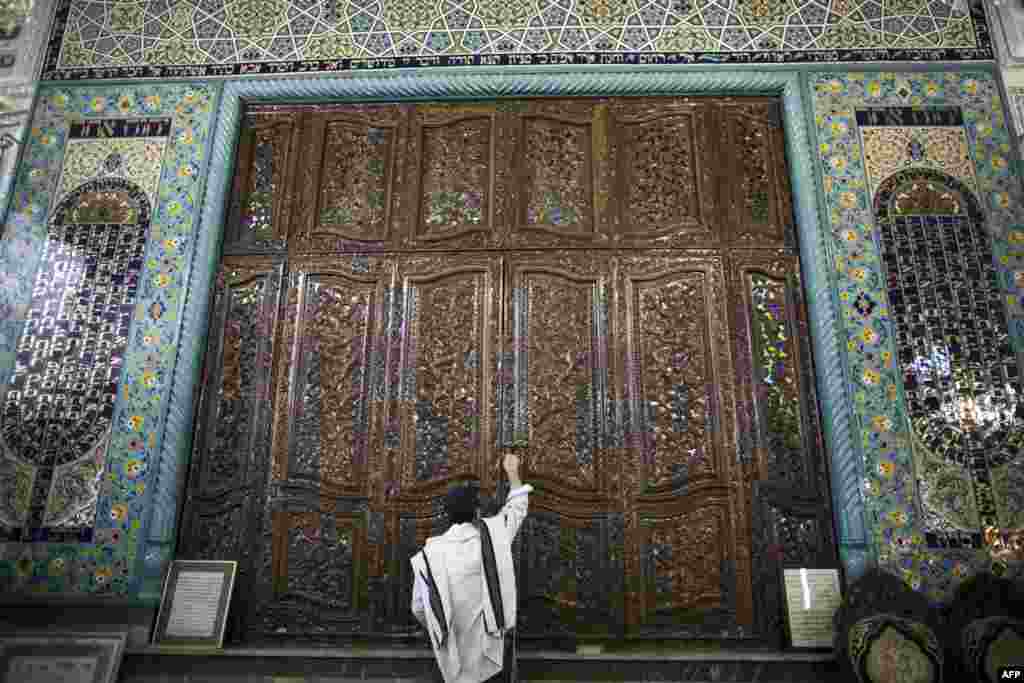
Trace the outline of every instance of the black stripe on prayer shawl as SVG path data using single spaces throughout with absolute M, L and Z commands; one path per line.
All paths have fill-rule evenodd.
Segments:
M 427 579 L 430 604 L 436 618 L 441 626 L 442 632 L 441 646 L 445 645 L 448 635 L 448 627 L 438 587 L 435 580 L 427 557 L 425 552 L 422 552 L 424 563 L 427 570 Z
M 488 591 L 496 619 L 498 631 L 503 631 L 505 627 L 504 613 L 501 590 L 499 583 L 496 559 L 491 534 L 486 523 L 481 522 L 479 526 L 482 540 L 481 546 L 483 563 Z

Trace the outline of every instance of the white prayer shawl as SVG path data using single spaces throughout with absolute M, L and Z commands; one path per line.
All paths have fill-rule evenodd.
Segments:
M 517 597 L 515 576 L 511 550 L 512 540 L 500 516 L 481 519 L 484 533 L 481 538 L 484 572 L 483 571 L 484 584 L 482 594 L 485 619 L 485 627 L 489 635 L 501 637 L 515 626 Z M 493 551 L 493 563 L 489 561 Z M 491 575 L 492 571 L 496 571 L 496 575 Z
M 425 589 L 426 605 L 422 612 L 434 653 L 446 683 L 478 683 L 500 672 L 504 665 L 504 634 L 515 626 L 517 597 L 511 543 L 526 512 L 526 494 L 533 488 L 527 485 L 510 493 L 510 500 L 498 515 L 483 519 L 479 528 L 466 524 L 455 525 L 441 536 L 427 539 L 424 549 L 412 557 L 411 562 L 415 575 Z M 466 562 L 464 544 L 479 537 L 481 567 L 478 606 L 463 605 L 459 619 L 465 629 L 456 636 L 454 627 L 458 606 L 453 598 L 449 565 L 457 561 Z M 414 614 L 418 597 L 414 589 Z M 467 652 L 460 652 L 460 641 Z M 513 502 L 520 494 L 523 499 Z
M 414 570 L 429 586 L 430 603 L 425 611 L 428 632 L 435 655 L 447 683 L 456 678 L 461 668 L 457 639 L 452 635 L 454 614 L 451 602 L 447 569 L 446 564 L 438 552 L 434 551 L 429 545 L 410 559 Z M 440 604 L 436 602 L 439 598 Z

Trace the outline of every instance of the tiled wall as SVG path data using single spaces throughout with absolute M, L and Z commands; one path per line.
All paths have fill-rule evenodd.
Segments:
M 937 599 L 963 576 L 991 565 L 993 560 L 1012 560 L 965 542 L 958 548 L 937 548 L 938 543 L 959 545 L 948 538 L 929 538 L 930 530 L 958 528 L 972 536 L 985 536 L 984 524 L 955 515 L 956 497 L 991 497 L 1000 532 L 1022 526 L 1024 507 L 1019 497 L 1023 443 L 1013 442 L 1010 447 L 1018 456 L 1009 464 L 989 463 L 990 491 L 984 492 L 976 474 L 951 459 L 931 468 L 913 465 L 914 449 L 922 447 L 912 436 L 908 418 L 906 375 L 902 372 L 886 265 L 880 252 L 878 228 L 873 213 L 874 191 L 885 178 L 911 167 L 930 169 L 954 176 L 978 198 L 986 217 L 984 226 L 991 238 L 998 300 L 992 303 L 1006 311 L 1011 357 L 1024 351 L 1024 279 L 1024 225 L 1019 180 L 1011 171 L 1010 124 L 1006 121 L 995 78 L 987 73 L 928 73 L 823 73 L 810 75 L 822 184 L 825 198 L 843 338 L 847 341 L 848 379 L 864 462 L 866 505 L 881 563 L 901 572 L 911 585 L 922 587 Z M 991 397 L 990 412 L 1010 411 L 995 418 L 1006 425 L 1008 439 L 1019 438 L 1024 425 L 1019 405 L 1020 380 L 995 382 L 988 373 L 997 362 L 983 353 L 979 365 L 986 374 L 977 393 L 976 410 L 983 412 L 984 397 Z M 935 369 L 935 375 L 951 375 L 968 366 L 974 348 L 965 346 L 958 355 L 949 356 L 946 369 Z M 949 427 L 969 433 L 976 431 L 975 416 L 963 412 L 948 420 Z M 967 398 L 969 391 L 951 381 L 945 389 L 949 402 Z M 941 107 L 946 117 L 924 118 L 914 107 Z M 996 384 L 1008 384 L 1016 394 L 993 395 Z M 999 332 L 993 329 L 990 344 L 999 346 Z M 922 509 L 922 493 L 928 493 L 931 504 Z M 922 378 L 927 372 L 921 367 L 915 374 Z
M 24 140 L 37 76 L 45 49 L 53 2 L 46 0 L 10 2 L 0 14 L 0 215 L 6 205 L 20 146 Z M 5 304 L 0 297 L 0 308 Z
M 166 552 L 146 544 L 158 471 L 155 464 L 169 402 L 168 381 L 177 359 L 179 323 L 198 225 L 195 220 L 202 193 L 211 125 L 219 86 L 203 83 L 46 88 L 37 101 L 4 232 L 0 265 L 5 333 L 0 342 L 0 374 L 5 380 L 3 451 L 0 467 L 2 538 L 0 545 L 0 587 L 24 593 L 75 592 L 136 596 L 143 590 L 158 592 L 161 567 L 168 559 L 172 537 L 166 538 Z M 28 428 L 27 411 L 44 411 L 48 403 L 59 407 L 45 435 Z M 103 224 L 105 228 L 63 228 L 70 238 L 62 243 L 56 224 Z M 88 191 L 75 208 L 66 206 L 66 199 L 84 186 Z M 55 447 L 46 452 L 35 447 L 40 440 Z M 156 587 L 142 585 L 145 575 L 158 582 Z M 70 301 L 60 301 L 62 291 L 74 292 Z M 103 262 L 117 264 L 104 273 Z
M 0 397 L 7 393 L 0 471 L 0 589 L 31 593 L 68 593 L 155 597 L 173 545 L 183 453 L 166 453 L 169 406 L 186 413 L 190 397 L 169 395 L 173 373 L 196 359 L 181 351 L 181 321 L 187 297 L 202 299 L 204 291 L 187 292 L 198 240 L 220 227 L 199 224 L 206 168 L 222 82 L 50 83 L 36 103 L 0 244 Z M 60 0 L 43 71 L 43 79 L 228 75 L 451 64 L 798 62 L 888 59 L 929 60 L 986 58 L 992 54 L 979 4 L 920 0 L 884 4 L 870 0 L 825 5 L 815 0 L 689 3 L 685 0 L 397 3 L 357 0 L 324 3 L 200 0 L 196 2 Z M 840 318 L 834 331 L 842 348 L 846 398 L 853 414 L 852 458 L 839 463 L 837 498 L 864 500 L 873 555 L 937 599 L 961 576 L 992 564 L 994 554 L 984 547 L 986 514 L 997 535 L 1024 522 L 1014 467 L 1000 462 L 977 471 L 940 461 L 944 485 L 925 473 L 908 421 L 907 395 L 872 200 L 885 178 L 914 166 L 948 173 L 978 197 L 992 241 L 993 273 L 1012 354 L 1024 350 L 1024 229 L 1019 182 L 1013 179 L 1009 128 L 994 78 L 989 72 L 937 69 L 929 72 L 808 72 L 802 102 L 813 125 L 812 138 L 831 289 Z M 110 339 L 72 363 L 56 354 L 58 368 L 82 374 L 79 390 L 47 379 L 46 349 L 60 349 L 74 315 L 44 302 L 59 275 L 79 282 L 93 316 L 109 326 Z M 121 258 L 126 278 L 90 271 L 90 244 L 63 250 L 49 240 L 52 220 L 104 222 L 118 212 L 133 216 L 144 254 L 136 264 L 128 246 L 110 246 L 112 258 Z M 111 427 L 94 435 L 79 424 L 84 446 L 44 454 L 32 450 L 33 432 L 19 432 L 17 412 L 54 402 L 73 412 L 76 390 Z M 947 491 L 990 502 L 988 513 L 943 520 L 941 500 Z M 58 210 L 71 192 L 91 183 L 96 192 L 79 218 Z M 933 530 L 957 525 L 973 540 L 942 549 Z M 912 113 L 919 106 L 943 108 L 942 118 L 926 119 Z M 1000 570 L 1017 571 L 1010 555 L 996 552 Z M 125 200 L 149 208 L 144 221 L 125 207 Z M 28 108 L 29 83 L 12 106 Z M 212 263 L 204 259 L 194 265 L 204 276 Z M 1006 429 L 1024 430 L 1012 417 Z
M 33 312 L 33 291 L 51 276 L 35 270 L 47 258 L 47 219 L 68 191 L 99 178 L 128 180 L 153 201 L 149 237 L 133 303 L 133 317 L 114 398 L 109 449 L 86 461 L 101 478 L 79 488 L 85 497 L 54 502 L 46 491 L 25 487 L 26 473 L 5 461 L 1 485 L 24 493 L 3 512 L 10 517 L 35 505 L 55 520 L 53 505 L 75 506 L 82 511 L 49 529 L 54 538 L 72 529 L 88 542 L 32 542 L 11 531 L 0 547 L 0 576 L 5 587 L 28 592 L 69 592 L 155 595 L 174 532 L 171 523 L 163 546 L 144 543 L 155 509 L 174 510 L 174 499 L 155 505 L 152 496 L 157 483 L 156 457 L 164 435 L 168 380 L 175 368 L 184 287 L 197 234 L 202 185 L 218 86 L 200 83 L 45 87 L 38 104 L 5 232 L 0 270 L 10 304 L 4 321 L 10 330 L 0 350 L 0 374 L 9 379 L 19 358 L 18 333 Z M 847 360 L 847 388 L 854 414 L 854 436 L 865 478 L 852 481 L 865 495 L 873 543 L 883 563 L 904 573 L 908 581 L 938 599 L 959 577 L 991 564 L 993 558 L 986 548 L 931 548 L 916 496 L 928 481 L 915 479 L 913 449 L 896 338 L 872 210 L 872 193 L 886 177 L 914 165 L 952 174 L 982 202 L 1013 351 L 1020 353 L 1024 328 L 1021 306 L 1024 239 L 1019 188 L 1010 171 L 1009 131 L 993 76 L 985 71 L 921 73 L 838 72 L 808 74 L 806 104 L 814 118 L 816 147 L 835 297 L 841 312 L 840 333 Z M 999 484 L 992 489 L 1001 529 L 1020 525 L 1022 510 L 1007 472 L 990 472 Z M 146 135 L 114 130 L 113 123 L 84 130 L 74 121 L 106 121 L 125 117 L 142 122 L 169 119 L 169 127 L 149 129 Z M 939 106 L 951 116 L 941 120 L 915 119 L 905 108 Z M 866 110 L 877 110 L 881 118 L 864 118 Z

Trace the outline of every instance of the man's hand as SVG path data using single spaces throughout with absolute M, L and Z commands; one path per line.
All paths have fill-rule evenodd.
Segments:
M 519 474 L 520 462 L 519 456 L 513 452 L 507 452 L 504 457 L 503 462 L 503 466 L 508 477 L 511 488 L 516 488 L 522 485 Z

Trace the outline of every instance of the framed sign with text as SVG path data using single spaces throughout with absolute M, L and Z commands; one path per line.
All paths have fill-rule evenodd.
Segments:
M 797 648 L 833 648 L 834 631 L 833 618 L 841 602 L 841 593 L 838 570 L 834 569 L 801 569 L 784 569 L 784 582 L 787 622 L 791 645 Z
M 193 646 L 218 648 L 222 647 L 230 600 L 237 569 L 237 561 L 205 561 L 183 560 L 173 562 L 167 574 L 153 638 L 154 645 Z
M 127 634 L 123 632 L 108 633 L 70 632 L 45 632 L 35 633 L 19 632 L 15 633 L 0 633 L 0 683 L 115 683 L 126 645 Z

